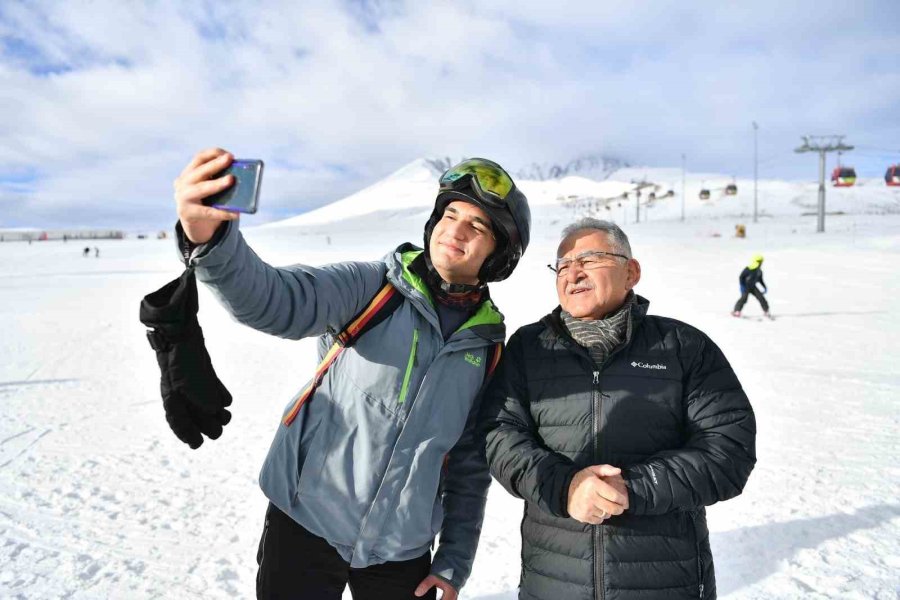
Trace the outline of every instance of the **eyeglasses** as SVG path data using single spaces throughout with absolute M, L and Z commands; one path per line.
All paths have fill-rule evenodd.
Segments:
M 512 179 L 501 166 L 487 159 L 475 158 L 466 160 L 446 171 L 439 180 L 441 191 L 460 189 L 471 181 L 471 185 L 482 200 L 496 207 L 504 207 L 504 202 L 514 187 Z
M 573 258 L 560 258 L 553 264 L 548 264 L 547 267 L 556 273 L 557 277 L 563 277 L 568 273 L 569 269 L 573 263 L 577 263 L 580 268 L 584 270 L 591 270 L 614 265 L 617 258 L 629 260 L 629 257 L 621 254 L 599 251 L 586 251 Z

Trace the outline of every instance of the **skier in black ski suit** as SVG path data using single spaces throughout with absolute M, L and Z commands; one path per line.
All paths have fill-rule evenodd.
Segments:
M 740 317 L 743 308 L 751 294 L 758 300 L 763 310 L 766 317 L 770 317 L 769 306 L 764 296 L 767 291 L 767 287 L 763 279 L 763 273 L 761 267 L 764 259 L 761 254 L 756 254 L 752 258 L 748 266 L 744 268 L 739 277 L 741 296 L 735 305 L 732 315 L 736 317 Z M 761 292 L 757 287 L 757 283 L 763 288 Z

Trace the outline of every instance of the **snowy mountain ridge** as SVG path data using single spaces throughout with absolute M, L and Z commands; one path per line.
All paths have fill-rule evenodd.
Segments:
M 713 173 L 686 173 L 683 181 L 680 169 L 623 166 L 605 174 L 616 163 L 611 159 L 569 163 L 582 165 L 572 171 L 583 171 L 587 175 L 571 174 L 556 178 L 516 178 L 516 182 L 539 213 L 564 208 L 572 209 L 579 214 L 597 216 L 625 223 L 636 217 L 636 191 L 640 185 L 640 211 L 653 220 L 679 220 L 682 213 L 682 184 L 684 191 L 684 213 L 689 218 L 743 218 L 753 214 L 754 196 L 754 180 Z M 419 158 L 405 165 L 385 178 L 344 198 L 306 213 L 262 226 L 272 228 L 321 225 L 378 213 L 408 216 L 429 212 L 437 192 L 439 175 L 454 161 L 448 158 Z M 848 188 L 827 187 L 826 212 L 845 214 L 900 214 L 900 188 L 886 187 L 879 179 L 860 179 L 856 186 Z M 757 184 L 757 211 L 762 217 L 803 216 L 817 209 L 818 185 L 814 182 L 791 182 L 782 180 L 760 179 Z M 589 177 L 592 166 L 604 173 L 602 177 Z M 729 184 L 737 185 L 737 193 L 731 196 L 725 190 Z M 700 199 L 702 189 L 709 191 L 709 199 Z
M 605 180 L 614 172 L 620 169 L 630 167 L 629 163 L 618 158 L 595 155 L 585 155 L 574 159 L 564 164 L 550 163 L 533 163 L 513 173 L 513 177 L 517 179 L 537 181 L 556 180 L 569 176 L 580 176 L 596 180 Z
M 631 166 L 627 162 L 615 157 L 593 154 L 577 157 L 563 164 L 559 163 L 532 163 L 510 172 L 515 180 L 530 180 L 535 181 L 556 180 L 575 175 L 597 180 L 603 180 L 617 170 Z M 450 157 L 436 157 L 423 159 L 426 164 L 439 176 L 450 167 L 464 159 L 454 159 Z

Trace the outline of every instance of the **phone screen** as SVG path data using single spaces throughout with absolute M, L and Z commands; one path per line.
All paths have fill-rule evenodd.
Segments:
M 234 184 L 226 189 L 205 199 L 204 204 L 220 209 L 252 214 L 257 211 L 258 202 L 263 166 L 263 160 L 241 159 L 235 159 L 229 168 L 216 175 L 216 178 L 229 174 L 234 175 Z

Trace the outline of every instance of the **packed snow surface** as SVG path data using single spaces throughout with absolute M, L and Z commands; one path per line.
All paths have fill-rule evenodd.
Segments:
M 737 180 L 738 196 L 724 196 L 728 177 L 688 176 L 685 223 L 681 223 L 681 171 L 629 169 L 600 182 L 577 177 L 521 184 L 535 208 L 532 244 L 512 279 L 492 287 L 492 296 L 507 316 L 508 333 L 543 316 L 556 305 L 553 274 L 544 266 L 553 259 L 559 230 L 585 209 L 624 224 L 644 273 L 637 292 L 651 300 L 651 312 L 681 319 L 706 331 L 726 353 L 752 401 L 758 420 L 758 463 L 742 496 L 708 509 L 720 598 L 893 599 L 900 597 L 900 308 L 900 193 L 871 180 L 847 190 L 829 190 L 827 233 L 815 233 L 815 184 L 763 181 L 759 189 L 760 223 L 752 223 L 752 181 Z M 201 322 L 216 370 L 234 396 L 233 419 L 222 437 L 193 452 L 168 430 L 161 407 L 157 364 L 137 318 L 139 299 L 181 272 L 172 240 L 93 241 L 101 253 L 83 258 L 79 242 L 2 243 L 0 251 L 0 598 L 253 598 L 255 558 L 266 502 L 257 485 L 257 474 L 285 404 L 315 369 L 315 341 L 281 341 L 236 324 L 201 286 Z M 421 229 L 434 196 L 436 177 L 421 161 L 343 201 L 277 225 L 244 229 L 248 241 L 264 259 L 275 265 L 376 259 L 403 241 L 421 242 Z M 463 598 L 497 600 L 515 599 L 519 565 L 521 503 L 495 484 L 490 494 L 480 550 Z M 764 272 L 775 322 L 757 320 L 761 312 L 752 297 L 741 320 L 728 315 L 738 295 L 737 275 L 753 253 L 765 254 Z M 676 195 L 641 207 L 641 224 L 634 224 L 634 200 L 614 199 L 645 178 Z M 696 198 L 701 186 L 713 189 L 710 202 Z M 747 239 L 734 238 L 737 223 L 747 224 Z

